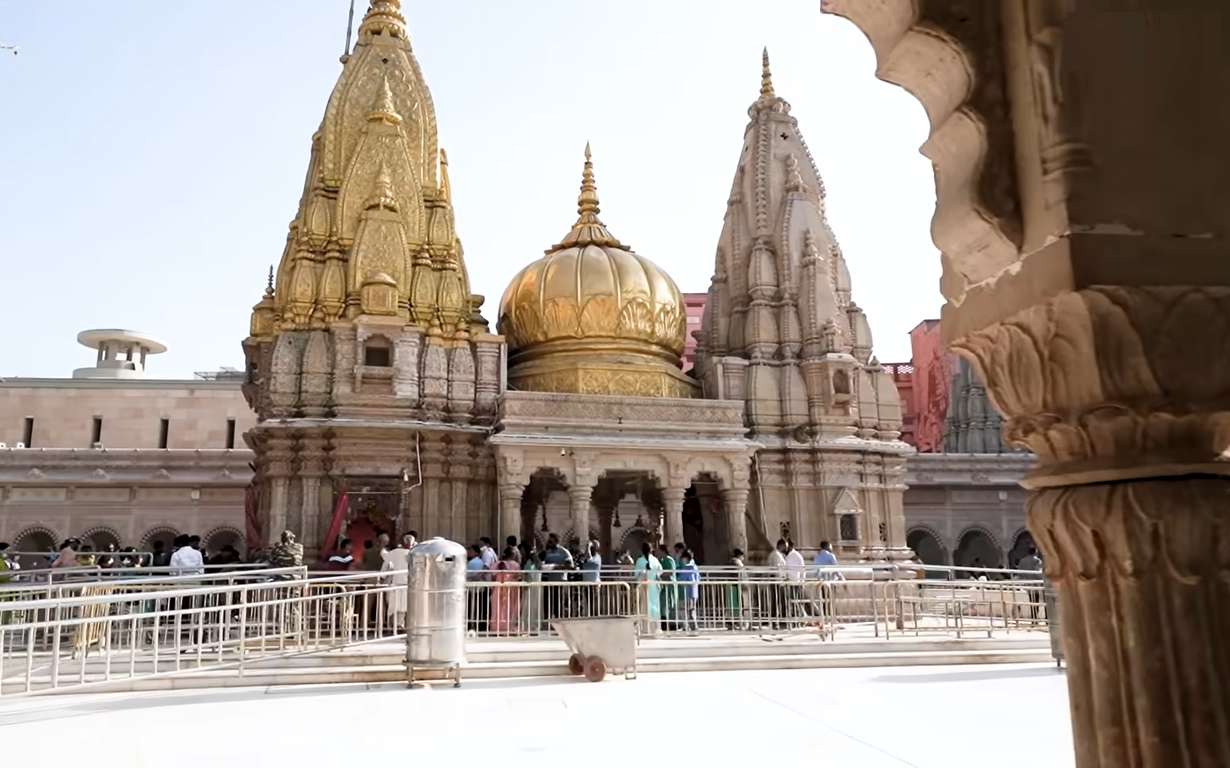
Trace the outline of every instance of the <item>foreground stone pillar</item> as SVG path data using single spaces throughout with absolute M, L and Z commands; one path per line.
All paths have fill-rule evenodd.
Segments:
M 1028 504 L 1028 527 L 1044 554 L 1047 574 L 1059 588 L 1078 766 L 1082 768 L 1211 768 L 1230 764 L 1230 508 L 1230 288 L 1171 286 L 1087 289 L 1064 296 L 955 343 L 978 367 L 997 406 L 1007 415 L 1006 437 L 1032 448 L 1040 463 L 1022 484 L 1033 491 Z
M 573 528 L 573 543 L 582 548 L 589 538 L 589 520 L 593 486 L 585 485 L 574 485 L 569 487 L 568 492 L 570 503 L 570 511 Z
M 749 491 L 743 488 L 722 490 L 723 504 L 725 508 L 730 550 L 740 549 L 747 553 L 748 546 L 746 524 L 746 513 Z M 722 553 L 722 559 L 716 562 L 725 562 L 729 553 Z
M 664 543 L 669 547 L 673 547 L 677 543 L 684 541 L 683 526 L 683 510 L 686 494 L 686 489 L 668 486 L 661 491 L 664 508 L 664 520 L 665 524 Z
M 524 486 L 519 483 L 502 483 L 499 488 L 500 502 L 498 541 L 502 547 L 508 536 L 516 536 L 519 542 L 523 537 L 522 527 L 522 500 L 524 492 Z
M 822 0 L 823 9 L 848 17 L 869 36 L 881 76 L 919 97 L 932 126 L 923 150 L 935 167 L 936 206 L 931 233 L 942 255 L 943 334 L 975 366 L 994 405 L 1006 416 L 1005 438 L 1034 450 L 1040 463 L 1022 484 L 1031 490 L 1029 525 L 1060 598 L 1078 768 L 1212 768 L 1230 765 L 1230 420 L 1230 146 L 1230 111 L 1209 108 L 1206 95 L 1230 89 L 1230 60 L 1225 56 L 1224 12 L 1178 3 L 1143 4 L 1126 0 Z

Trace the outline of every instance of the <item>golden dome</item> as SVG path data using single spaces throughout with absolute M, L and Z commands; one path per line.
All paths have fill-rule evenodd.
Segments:
M 599 207 L 590 152 L 587 144 L 577 221 L 562 241 L 514 276 L 500 303 L 498 329 L 507 339 L 509 351 L 509 382 L 514 389 L 595 394 L 672 397 L 695 396 L 698 384 L 682 373 L 680 358 L 685 346 L 686 309 L 678 287 L 664 270 L 618 241 L 598 219 Z

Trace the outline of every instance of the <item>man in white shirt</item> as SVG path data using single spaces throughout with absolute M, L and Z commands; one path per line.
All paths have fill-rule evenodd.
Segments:
M 787 540 L 784 561 L 788 583 L 787 593 L 790 609 L 790 619 L 800 618 L 811 615 L 811 608 L 804 594 L 803 586 L 806 570 L 806 562 L 802 554 L 795 547 L 791 540 Z
M 769 590 L 770 608 L 773 629 L 779 629 L 789 612 L 788 585 L 784 583 L 788 576 L 787 566 L 785 558 L 786 546 L 786 539 L 779 539 L 775 547 L 769 554 L 767 564 L 773 583 Z
M 491 539 L 483 536 L 480 540 L 480 557 L 485 568 L 491 570 L 499 559 L 492 545 Z
M 203 559 L 200 551 L 191 545 L 189 536 L 179 536 L 176 541 L 176 548 L 170 559 L 170 566 L 172 575 L 200 575 L 205 573 Z

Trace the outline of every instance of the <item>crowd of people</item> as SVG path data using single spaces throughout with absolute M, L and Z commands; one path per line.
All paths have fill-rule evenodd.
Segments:
M 7 542 L 0 542 L 0 583 L 17 581 L 24 575 L 32 575 L 48 570 L 79 569 L 96 569 L 110 573 L 137 572 L 147 569 L 178 575 L 204 574 L 206 566 L 222 567 L 239 565 L 244 561 L 234 546 L 226 545 L 212 552 L 205 550 L 200 536 L 183 534 L 174 538 L 169 548 L 163 540 L 153 542 L 152 551 L 139 552 L 132 546 L 121 548 L 113 544 L 96 551 L 93 546 L 76 537 L 71 537 L 63 541 L 57 550 L 42 554 L 42 561 L 34 567 L 23 568 L 20 560 L 10 554 L 11 548 Z

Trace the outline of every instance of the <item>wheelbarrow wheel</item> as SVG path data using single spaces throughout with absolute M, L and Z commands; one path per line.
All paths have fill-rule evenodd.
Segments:
M 569 671 L 572 675 L 579 676 L 583 675 L 585 672 L 586 659 L 578 653 L 573 653 L 568 660 L 568 667 Z
M 605 663 L 601 658 L 593 657 L 586 662 L 584 670 L 584 675 L 588 681 L 596 683 L 604 680 L 607 673 L 607 667 Z

